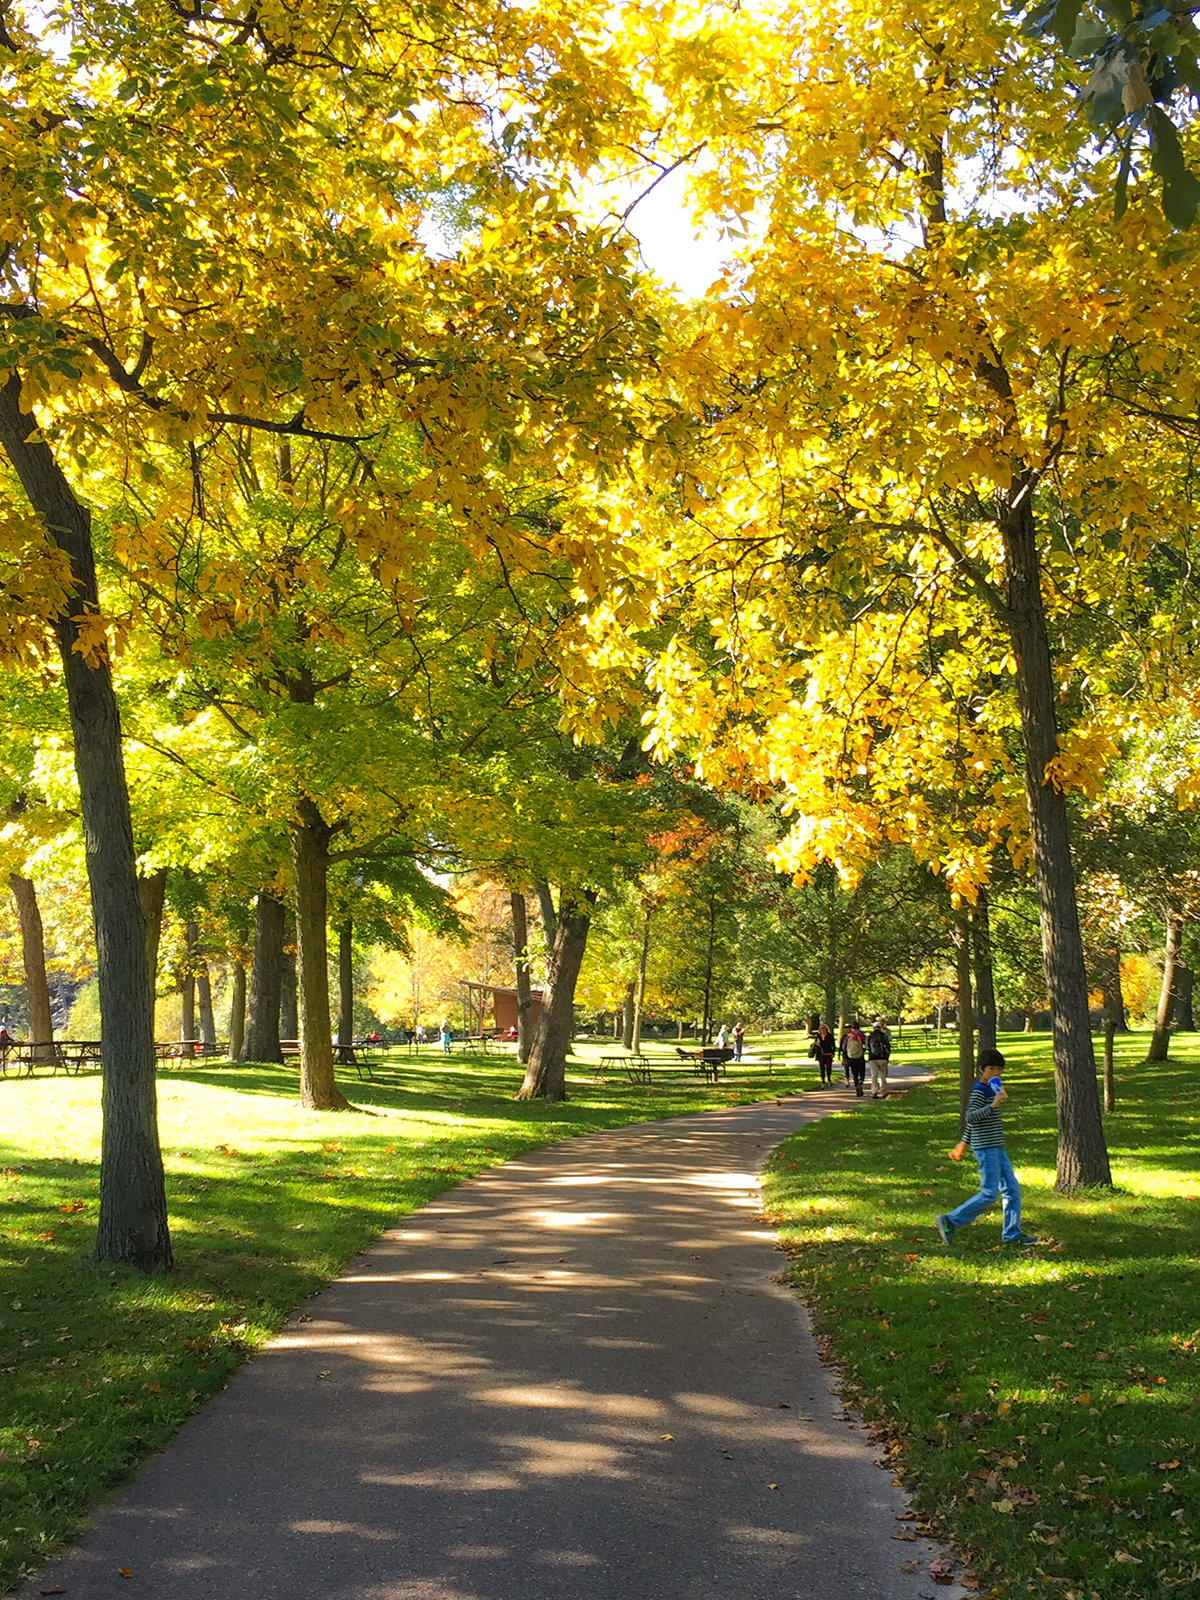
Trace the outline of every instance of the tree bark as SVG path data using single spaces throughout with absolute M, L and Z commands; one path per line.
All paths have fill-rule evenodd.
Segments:
M 1101 975 L 1104 1009 L 1106 1020 L 1111 1023 L 1114 1032 L 1127 1033 L 1129 1029 L 1121 982 L 1120 963 L 1121 956 L 1120 949 L 1115 945 L 1104 953 Z
M 974 962 L 974 1003 L 973 1010 L 977 1039 L 977 1047 L 980 1052 L 997 1047 L 997 1010 L 995 996 L 992 947 L 990 931 L 990 903 L 986 888 L 981 888 L 970 919 Z
M 300 797 L 290 832 L 295 876 L 298 977 L 301 1104 L 307 1109 L 346 1110 L 350 1105 L 336 1083 L 330 1021 L 327 937 L 327 893 L 328 847 L 332 833 L 312 799 Z
M 557 915 L 555 911 L 551 889 L 548 883 L 538 882 L 536 886 L 540 917 L 542 924 L 547 956 L 548 958 L 554 944 L 557 925 Z
M 36 1061 L 51 1062 L 55 1059 L 53 1043 L 54 1034 L 51 1001 L 46 971 L 44 931 L 34 883 L 29 879 L 14 873 L 9 876 L 10 887 L 16 904 L 22 949 L 30 1043 L 41 1047 L 33 1051 Z
M 566 1099 L 565 1064 L 574 1033 L 574 994 L 588 936 L 594 892 L 586 891 L 576 900 L 564 891 L 561 897 L 554 942 L 550 955 L 541 1011 L 523 1084 L 518 1093 L 517 1099 L 545 1098 L 551 1102 Z
M 347 1049 L 353 1045 L 354 1033 L 353 1011 L 354 1003 L 353 926 L 351 918 L 346 918 L 339 927 L 338 966 L 339 984 L 339 1020 L 337 1040 L 338 1046 Z
M 1183 918 L 1172 910 L 1167 915 L 1163 973 L 1156 1013 L 1155 1026 L 1146 1061 L 1163 1061 L 1168 1058 L 1175 973 L 1182 935 Z
M 627 983 L 622 1006 L 622 1048 L 627 1051 L 631 1050 L 633 1045 L 634 1023 L 635 995 L 636 985 L 632 981 Z
M 1104 1054 L 1104 1110 L 1111 1113 L 1115 1108 L 1114 1040 L 1114 1026 L 1111 1016 L 1106 1016 L 1105 1023 Z
M 234 1061 L 241 1059 L 245 1035 L 247 994 L 246 970 L 242 956 L 235 952 L 231 967 L 231 998 L 229 1052 L 229 1060 Z
M 212 1001 L 210 974 L 206 959 L 201 955 L 197 961 L 196 980 L 196 990 L 199 1014 L 199 1035 L 202 1045 L 211 1049 L 216 1045 L 216 1032 Z
M 1195 1031 L 1193 1003 L 1194 985 L 1194 974 L 1192 969 L 1179 960 L 1176 964 L 1174 991 L 1174 1023 L 1177 1030 L 1189 1032 Z
M 1083 1186 L 1111 1185 L 1111 1174 L 1102 1120 L 1089 1018 L 1087 975 L 1078 912 L 1076 885 L 1066 799 L 1047 774 L 1059 749 L 1051 653 L 1041 589 L 1041 571 L 1032 506 L 1032 483 L 1024 481 L 1010 498 L 1001 522 L 1008 591 L 1007 625 L 1017 668 L 1016 683 L 1025 754 L 1025 782 L 1045 974 L 1052 1020 L 1058 1131 L 1056 1189 L 1067 1194 Z
M 152 1006 L 118 708 L 107 654 L 87 656 L 75 647 L 80 638 L 77 618 L 100 610 L 89 514 L 76 498 L 48 446 L 35 435 L 36 419 L 21 410 L 21 380 L 14 372 L 0 390 L 0 440 L 36 513 L 44 520 L 50 537 L 70 560 L 73 592 L 54 622 L 71 722 L 96 940 L 98 989 L 102 1021 L 103 1121 L 97 1254 L 100 1261 L 129 1264 L 149 1272 L 167 1271 L 172 1263 L 157 1116 Z
M 281 972 L 279 1034 L 282 1039 L 298 1040 L 300 1032 L 297 969 L 297 939 L 295 919 L 289 914 L 286 919 L 284 941 L 281 959 Z
M 631 1048 L 634 1054 L 640 1053 L 640 1042 L 646 983 L 651 923 L 651 908 L 648 901 L 644 908 L 644 921 L 639 956 L 638 973 L 635 997 Z
M 971 932 L 968 912 L 962 908 L 956 918 L 953 936 L 956 949 L 960 1110 L 960 1118 L 965 1116 L 968 1099 L 975 1080 L 974 1024 L 973 1017 Z
M 165 902 L 166 869 L 161 869 L 147 876 L 138 876 L 138 891 L 145 927 L 145 945 L 151 997 L 152 1019 L 156 996 L 159 949 Z
M 711 1043 L 712 1015 L 712 989 L 715 959 L 715 941 L 717 916 L 716 907 L 716 895 L 712 894 L 709 903 L 709 923 L 705 962 L 703 997 L 703 1008 L 701 1026 L 701 1046 L 706 1046 Z
M 198 941 L 198 923 L 190 922 L 185 925 L 185 968 L 180 987 L 181 999 L 181 1040 L 194 1042 L 198 1037 L 196 1023 L 196 948 Z
M 239 1057 L 242 1061 L 282 1062 L 280 1022 L 283 951 L 286 916 L 285 905 L 264 890 L 257 899 L 247 1021 Z
M 528 940 L 528 911 L 524 892 L 513 890 L 510 895 L 517 1015 L 517 1058 L 523 1064 L 527 1063 L 532 1043 L 532 1003 Z

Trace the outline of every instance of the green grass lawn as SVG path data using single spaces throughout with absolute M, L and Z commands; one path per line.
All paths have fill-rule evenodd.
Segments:
M 1025 1226 L 1044 1241 L 1039 1248 L 1013 1251 L 1000 1247 L 998 1206 L 942 1247 L 932 1221 L 974 1190 L 975 1162 L 952 1164 L 946 1155 L 958 1131 L 956 1051 L 929 1052 L 946 1067 L 937 1082 L 881 1107 L 868 1102 L 803 1130 L 781 1146 L 768 1167 L 766 1210 L 780 1223 L 792 1270 L 849 1402 L 864 1410 L 923 1520 L 952 1542 L 970 1565 L 968 1584 L 998 1597 L 1037 1592 L 1070 1600 L 1108 1600 L 1200 1592 L 1200 1035 L 1176 1039 L 1170 1064 L 1143 1066 L 1147 1035 L 1117 1040 L 1117 1109 L 1105 1119 L 1117 1188 L 1068 1199 L 1054 1194 L 1054 1096 L 1047 1036 L 1009 1035 L 1000 1041 L 1008 1056 L 1005 1140 L 1023 1187 Z
M 579 1047 L 564 1106 L 514 1102 L 521 1071 L 512 1056 L 400 1056 L 377 1068 L 373 1085 L 344 1073 L 346 1093 L 371 1115 L 303 1112 L 297 1104 L 295 1067 L 201 1065 L 160 1075 L 160 1118 L 177 1270 L 165 1280 L 97 1268 L 90 1259 L 98 1205 L 99 1077 L 0 1081 L 0 1593 L 16 1583 L 77 1526 L 84 1513 L 224 1383 L 239 1360 L 282 1324 L 292 1309 L 389 1224 L 453 1184 L 537 1144 L 635 1121 L 739 1103 L 814 1082 L 812 1064 L 766 1073 L 749 1064 L 715 1086 L 687 1076 L 656 1082 L 652 1091 L 594 1079 L 594 1061 L 612 1044 L 600 1041 Z M 671 1047 L 651 1046 L 650 1053 L 668 1062 Z

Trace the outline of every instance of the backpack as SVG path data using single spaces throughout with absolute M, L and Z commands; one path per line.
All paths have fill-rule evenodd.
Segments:
M 848 1058 L 856 1060 L 862 1058 L 864 1052 L 862 1034 L 853 1032 L 847 1035 L 845 1046 L 845 1053 Z
M 881 1032 L 872 1032 L 868 1040 L 868 1054 L 871 1060 L 886 1060 L 889 1056 L 889 1043 L 886 1036 Z

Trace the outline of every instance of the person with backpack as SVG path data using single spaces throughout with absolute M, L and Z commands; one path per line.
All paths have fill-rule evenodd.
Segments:
M 833 1036 L 826 1024 L 819 1024 L 810 1049 L 810 1054 L 818 1063 L 822 1086 L 826 1083 L 832 1084 L 832 1064 L 835 1051 L 835 1044 Z
M 866 1042 L 856 1017 L 848 1026 L 843 1036 L 840 1049 L 844 1067 L 845 1080 L 848 1084 L 853 1079 L 856 1095 L 862 1098 L 866 1064 Z
M 870 1064 L 872 1088 L 872 1098 L 878 1099 L 887 1098 L 887 1077 L 891 1046 L 890 1036 L 880 1020 L 876 1018 L 871 1032 L 867 1039 L 867 1056 Z

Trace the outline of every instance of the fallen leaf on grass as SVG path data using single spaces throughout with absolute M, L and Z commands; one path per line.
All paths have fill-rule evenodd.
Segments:
M 1179 1459 L 1174 1459 L 1168 1462 L 1158 1463 L 1158 1470 L 1163 1471 L 1169 1471 L 1177 1469 L 1180 1464 Z
M 1015 1510 L 1014 1504 L 1006 1497 L 991 1503 L 993 1510 L 998 1513 L 1006 1515 L 1012 1515 Z
M 1134 1564 L 1143 1564 L 1140 1558 L 1135 1557 L 1128 1552 L 1122 1549 L 1118 1549 L 1113 1559 L 1118 1563 L 1127 1565 Z

